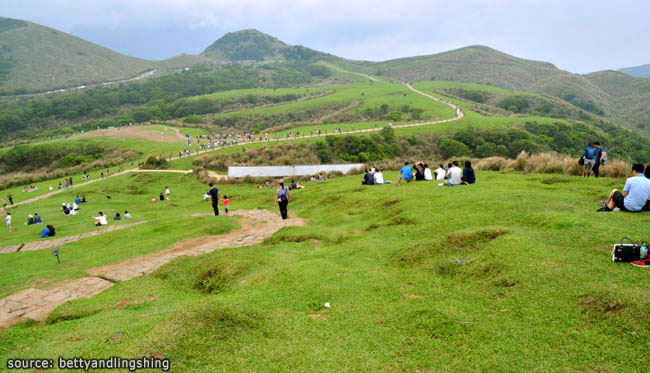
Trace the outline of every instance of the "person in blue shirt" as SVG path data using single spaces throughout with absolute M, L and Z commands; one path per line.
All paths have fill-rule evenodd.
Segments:
M 46 238 L 50 236 L 51 232 L 48 226 L 44 226 L 40 235 L 40 238 Z
M 82 202 L 78 195 L 77 195 L 75 199 L 75 203 L 79 204 L 82 203 Z
M 595 162 L 592 168 L 592 172 L 593 171 L 596 178 L 600 177 L 599 176 L 599 168 L 601 164 L 602 160 L 602 156 L 604 151 L 601 145 L 598 141 L 593 144 L 597 152 L 596 153 Z
M 584 165 L 583 176 L 585 177 L 589 177 L 591 170 L 594 165 L 597 154 L 597 150 L 593 143 L 589 143 L 587 147 L 585 148 L 583 157 L 584 161 Z
M 41 218 L 38 214 L 39 213 L 34 213 L 34 219 L 35 223 L 42 223 L 42 219 Z
M 403 167 L 400 170 L 400 174 L 398 178 L 398 182 L 397 186 L 399 187 L 401 184 L 401 180 L 405 180 L 407 183 L 412 181 L 413 179 L 413 171 L 410 165 L 409 166 L 409 162 L 405 162 Z
M 611 192 L 607 200 L 602 208 L 597 211 L 602 212 L 608 212 L 618 208 L 622 211 L 633 212 L 638 212 L 643 210 L 647 202 L 650 195 L 650 180 L 644 174 L 645 167 L 641 164 L 634 164 L 632 168 L 633 176 L 627 179 L 626 183 L 622 192 L 616 189 Z

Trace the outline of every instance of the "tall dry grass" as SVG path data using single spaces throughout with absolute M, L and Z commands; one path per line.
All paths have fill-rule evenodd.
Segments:
M 553 153 L 544 153 L 531 155 L 525 152 L 521 152 L 516 159 L 508 159 L 501 157 L 491 157 L 483 159 L 473 160 L 473 165 L 476 170 L 488 170 L 506 172 L 537 173 L 573 175 L 578 176 L 582 175 L 583 167 L 579 164 L 575 158 L 565 155 Z M 630 175 L 631 165 L 621 160 L 614 160 L 609 163 L 600 167 L 600 176 L 606 177 L 617 178 L 624 177 Z

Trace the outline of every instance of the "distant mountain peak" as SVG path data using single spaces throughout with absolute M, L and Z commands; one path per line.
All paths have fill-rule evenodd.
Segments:
M 254 61 L 277 60 L 308 60 L 331 59 L 336 57 L 301 46 L 291 46 L 274 37 L 264 33 L 256 29 L 247 29 L 228 33 L 217 40 L 202 52 L 201 55 L 220 61 Z
M 632 76 L 644 78 L 650 78 L 650 64 L 646 64 L 646 65 L 624 68 L 620 69 L 619 71 L 627 74 Z

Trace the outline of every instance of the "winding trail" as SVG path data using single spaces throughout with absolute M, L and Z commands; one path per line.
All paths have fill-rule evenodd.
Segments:
M 148 274 L 179 256 L 197 256 L 220 249 L 248 246 L 256 244 L 271 236 L 282 228 L 292 226 L 302 226 L 306 224 L 304 220 L 297 218 L 282 220 L 277 213 L 266 210 L 236 210 L 229 215 L 241 217 L 241 228 L 223 235 L 201 237 L 188 240 L 177 243 L 170 249 L 126 260 L 119 263 L 89 269 L 85 272 L 94 277 L 86 277 L 58 284 L 46 289 L 30 288 L 11 295 L 0 300 L 0 329 L 8 328 L 14 324 L 28 319 L 45 320 L 52 311 L 60 305 L 69 301 L 84 298 L 89 298 L 111 287 L 115 282 L 128 280 Z
M 234 147 L 248 145 L 262 142 L 265 143 L 290 141 L 299 139 L 332 136 L 337 136 L 353 134 L 377 132 L 383 130 L 385 126 L 366 129 L 336 132 L 324 135 L 309 135 L 305 136 L 275 139 L 269 139 L 265 141 L 246 141 L 232 145 L 221 147 L 216 147 L 191 154 L 191 156 L 213 152 Z M 441 120 L 398 125 L 394 125 L 390 128 L 396 129 L 403 128 L 419 127 L 445 123 L 459 120 L 463 118 L 464 114 L 460 107 L 451 102 L 425 93 L 411 86 L 410 84 L 403 82 L 402 84 L 412 91 L 434 101 L 445 104 L 454 110 L 455 116 L 452 118 Z M 166 172 L 189 173 L 193 170 L 141 170 L 137 168 L 132 168 L 113 174 L 104 176 L 104 179 L 108 178 L 123 175 L 130 172 Z M 34 198 L 14 203 L 15 206 L 31 203 L 67 191 L 65 190 L 57 190 Z M 332 66 L 339 71 L 359 75 L 375 81 L 381 81 L 371 76 L 361 73 L 351 72 Z M 70 189 L 81 187 L 99 181 L 103 179 L 99 178 L 73 185 Z M 186 155 L 181 157 L 177 156 L 168 159 L 171 161 L 189 157 Z

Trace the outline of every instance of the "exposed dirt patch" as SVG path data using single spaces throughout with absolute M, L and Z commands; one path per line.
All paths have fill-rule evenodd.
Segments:
M 420 295 L 406 293 L 402 295 L 406 298 L 413 299 L 422 299 L 423 297 L 424 296 Z
M 120 128 L 116 127 L 87 132 L 76 137 L 110 137 L 119 138 L 140 139 L 152 141 L 167 142 L 183 142 L 187 139 L 179 133 L 176 129 L 169 128 L 159 131 L 155 131 L 152 129 L 145 126 L 129 126 Z M 162 131 L 163 136 L 160 135 Z
M 384 200 L 383 205 L 384 207 L 388 208 L 392 207 L 402 201 L 398 200 L 399 199 L 389 199 L 385 201 Z
M 578 300 L 577 305 L 582 311 L 584 313 L 599 315 L 615 314 L 622 310 L 625 306 L 625 305 L 616 300 L 612 299 L 606 294 L 601 295 L 583 296 Z
M 316 313 L 308 315 L 310 318 L 316 320 L 328 320 L 329 318 L 328 316 L 317 313 Z
M 131 305 L 136 304 L 140 304 L 150 300 L 156 299 L 155 298 L 154 294 L 150 294 L 146 296 L 141 298 L 131 299 L 133 298 L 128 298 L 116 303 L 115 307 L 120 308 L 125 308 Z

